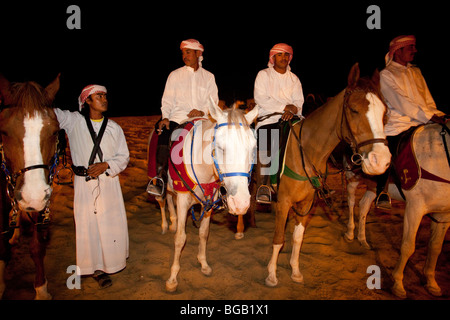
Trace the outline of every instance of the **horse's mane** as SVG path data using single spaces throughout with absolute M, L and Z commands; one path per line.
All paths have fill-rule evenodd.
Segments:
M 40 85 L 35 82 L 25 82 L 23 83 L 15 83 L 11 85 L 11 97 L 12 101 L 11 106 L 14 107 L 21 107 L 31 111 L 36 109 L 41 110 L 50 107 L 50 101 L 47 96 L 43 89 Z
M 237 126 L 240 126 L 240 124 L 247 127 L 249 126 L 242 110 L 240 109 L 234 108 L 234 105 L 233 107 L 226 110 L 228 114 L 228 125 L 232 125 L 233 124 Z

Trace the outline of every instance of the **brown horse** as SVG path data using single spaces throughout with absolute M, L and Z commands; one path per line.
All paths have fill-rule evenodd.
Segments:
M 3 171 L 0 182 L 3 191 L 7 187 L 7 200 L 4 192 L 0 193 L 2 205 L 2 222 L 7 222 L 1 226 L 0 257 L 0 291 L 4 285 L 3 273 L 9 250 L 8 238 L 14 226 L 18 226 L 20 218 L 27 220 L 33 225 L 33 235 L 30 247 L 30 253 L 36 267 L 36 274 L 34 286 L 36 291 L 36 299 L 51 299 L 47 291 L 47 282 L 45 277 L 43 260 L 46 252 L 47 226 L 50 212 L 48 207 L 52 189 L 53 174 L 57 163 L 56 145 L 59 126 L 56 116 L 50 107 L 59 88 L 59 76 L 49 85 L 44 89 L 35 82 L 29 82 L 12 84 L 0 74 L 0 92 L 3 105 L 0 114 L 0 123 L 2 167 Z M 8 230 L 8 213 L 10 227 Z M 0 298 L 3 294 L 3 289 L 0 293 Z M 10 213 L 8 208 L 12 208 Z
M 376 71 L 372 79 L 360 78 L 359 65 L 355 64 L 352 68 L 348 77 L 348 87 L 297 125 L 292 127 L 287 145 L 283 173 L 280 180 L 276 210 L 275 232 L 273 242 L 273 254 L 268 266 L 269 275 L 266 279 L 266 285 L 274 287 L 278 283 L 276 272 L 278 255 L 284 242 L 285 227 L 289 211 L 294 207 L 296 214 L 296 224 L 293 234 L 293 245 L 290 263 L 292 270 L 291 278 L 296 282 L 303 282 L 303 277 L 299 269 L 299 254 L 306 225 L 306 216 L 313 204 L 316 191 L 323 192 L 319 186 L 320 178 L 326 171 L 327 161 L 331 153 L 341 140 L 345 140 L 351 145 L 354 152 L 353 160 L 361 162 L 364 172 L 373 175 L 384 173 L 390 163 L 391 155 L 386 145 L 383 122 L 386 111 L 386 107 L 382 100 L 379 88 L 379 75 Z

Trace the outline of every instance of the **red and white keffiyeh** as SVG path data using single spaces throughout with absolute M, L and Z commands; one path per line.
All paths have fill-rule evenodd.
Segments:
M 107 93 L 107 91 L 106 87 L 98 85 L 87 85 L 82 91 L 78 99 L 79 107 L 79 109 L 80 113 L 82 109 L 86 100 L 90 95 L 101 92 L 103 93 Z
M 202 66 L 203 57 L 202 55 L 204 51 L 204 47 L 203 46 L 198 40 L 192 39 L 189 39 L 182 41 L 180 45 L 180 50 L 185 49 L 190 49 L 198 51 L 202 52 L 198 59 L 199 65 Z
M 269 61 L 268 65 L 269 67 L 273 67 L 274 65 L 274 56 L 279 53 L 289 53 L 290 55 L 289 60 L 289 64 L 292 60 L 293 56 L 293 51 L 292 47 L 284 43 L 278 43 L 280 44 L 276 44 L 270 51 L 269 57 Z
M 386 66 L 390 64 L 394 57 L 394 53 L 398 50 L 409 45 L 415 45 L 416 43 L 416 37 L 413 35 L 403 35 L 395 38 L 390 42 L 389 47 L 389 51 L 386 55 L 385 58 Z

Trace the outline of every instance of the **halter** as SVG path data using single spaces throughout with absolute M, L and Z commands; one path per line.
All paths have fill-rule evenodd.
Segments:
M 344 97 L 342 113 L 341 128 L 341 139 L 345 139 L 349 144 L 353 152 L 351 159 L 352 163 L 356 165 L 361 165 L 363 160 L 363 156 L 359 153 L 359 149 L 364 146 L 373 144 L 378 143 L 384 143 L 387 147 L 388 143 L 387 138 L 379 138 L 369 139 L 362 142 L 358 144 L 354 135 L 350 128 L 347 116 L 345 110 L 348 106 L 348 100 L 350 95 L 355 92 L 360 91 L 365 91 L 361 89 L 355 89 L 351 90 L 347 89 L 346 90 Z M 342 132 L 343 130 L 344 119 L 345 119 L 345 123 L 350 133 L 350 137 L 349 142 L 344 136 Z M 369 90 L 369 92 L 376 93 L 372 90 Z
M 2 160 L 0 165 L 5 174 L 8 185 L 7 190 L 7 194 L 10 200 L 13 212 L 10 218 L 9 226 L 13 228 L 16 227 L 16 223 L 17 215 L 19 211 L 17 199 L 15 197 L 14 192 L 16 185 L 17 180 L 20 176 L 29 171 L 39 169 L 45 169 L 49 170 L 48 180 L 50 185 L 52 184 L 54 176 L 58 162 L 58 154 L 57 147 L 53 158 L 52 165 L 39 164 L 26 167 L 12 174 L 10 172 L 7 167 L 6 158 L 4 152 L 3 144 L 0 144 L 0 153 Z M 43 217 L 44 216 L 43 220 L 41 224 L 45 224 L 49 222 L 50 209 L 49 208 L 50 203 L 48 201 L 44 211 Z M 55 144 L 58 145 L 58 139 Z
M 191 213 L 192 217 L 194 221 L 202 220 L 205 213 L 209 211 L 218 207 L 221 200 L 225 203 L 223 196 L 219 191 L 220 188 L 217 189 L 216 194 L 219 192 L 221 194 L 217 200 L 209 199 L 205 196 L 205 192 L 195 172 L 193 164 L 193 151 L 194 139 L 198 124 L 196 122 L 193 127 L 193 131 L 192 135 L 190 151 L 191 163 L 191 169 L 193 173 L 196 183 L 199 187 L 203 194 L 204 201 L 194 192 L 184 180 L 181 176 L 178 171 L 172 163 L 173 168 L 182 182 L 185 186 L 197 200 L 201 203 L 203 207 L 201 215 L 199 219 L 196 219 L 194 213 L 194 209 L 192 206 Z M 211 156 L 212 156 L 215 168 L 219 176 L 220 181 L 223 185 L 223 178 L 228 177 L 239 176 L 243 176 L 248 178 L 248 183 L 250 183 L 251 177 L 251 173 L 253 169 L 253 160 L 249 172 L 236 172 L 222 173 L 219 167 L 217 160 L 215 156 L 215 139 L 217 131 L 219 128 L 230 124 L 226 123 L 222 123 L 220 124 L 216 124 L 214 128 L 214 135 L 213 135 Z M 239 123 L 240 127 L 244 124 Z
M 248 183 L 250 183 L 251 177 L 251 173 L 253 169 L 254 163 L 254 161 L 251 162 L 251 166 L 249 172 L 236 172 L 222 173 L 219 167 L 217 160 L 215 156 L 216 152 L 215 147 L 216 147 L 215 143 L 216 139 L 215 140 L 217 130 L 221 127 L 229 125 L 228 123 L 222 123 L 220 124 L 216 124 L 214 128 L 214 134 L 212 143 L 212 147 L 211 156 L 212 156 L 215 167 L 219 176 L 220 181 L 223 182 L 223 178 L 228 177 L 243 176 L 248 178 Z M 240 126 L 243 126 L 243 123 L 239 123 Z M 231 125 L 235 125 L 237 124 L 231 123 Z

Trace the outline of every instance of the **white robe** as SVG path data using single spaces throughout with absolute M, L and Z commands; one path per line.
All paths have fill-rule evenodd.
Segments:
M 297 115 L 302 118 L 302 110 L 304 99 L 301 82 L 295 74 L 288 70 L 283 74 L 279 73 L 271 67 L 269 67 L 259 72 L 256 78 L 254 88 L 254 99 L 259 108 L 259 112 L 258 117 L 262 117 L 277 112 L 283 112 L 286 105 L 290 104 L 295 105 L 298 109 Z M 278 122 L 282 115 L 276 115 L 257 123 L 256 128 L 257 129 L 262 126 Z
M 389 109 L 388 118 L 384 131 L 387 136 L 395 136 L 407 130 L 411 127 L 426 123 L 429 121 L 434 114 L 441 116 L 445 114 L 438 110 L 429 90 L 425 80 L 419 68 L 410 64 L 404 66 L 392 61 L 380 74 L 380 82 L 381 90 Z
M 126 168 L 129 161 L 129 152 L 122 128 L 109 118 L 108 123 L 100 145 L 103 153 L 103 160 L 109 164 L 108 175 L 102 173 L 97 180 L 86 181 L 84 177 L 74 175 L 74 214 L 76 230 L 76 259 L 81 275 L 88 275 L 93 273 L 97 270 L 101 270 L 107 273 L 115 273 L 125 268 L 129 252 L 129 243 L 126 212 L 118 174 Z M 69 139 L 72 161 L 74 165 L 88 167 L 88 163 L 93 147 L 93 142 L 83 116 L 78 112 L 72 112 L 55 109 L 61 128 L 65 130 Z M 91 121 L 95 132 L 99 132 L 102 122 Z M 95 162 L 99 162 L 98 155 Z
M 188 118 L 188 113 L 194 109 L 196 109 L 204 112 L 205 116 L 209 114 L 209 106 L 211 102 L 210 97 L 218 104 L 218 89 L 216 84 L 214 75 L 201 67 L 196 71 L 190 67 L 184 66 L 171 72 L 167 80 L 162 99 L 162 103 L 161 110 L 163 119 L 166 118 L 177 123 L 181 123 Z

